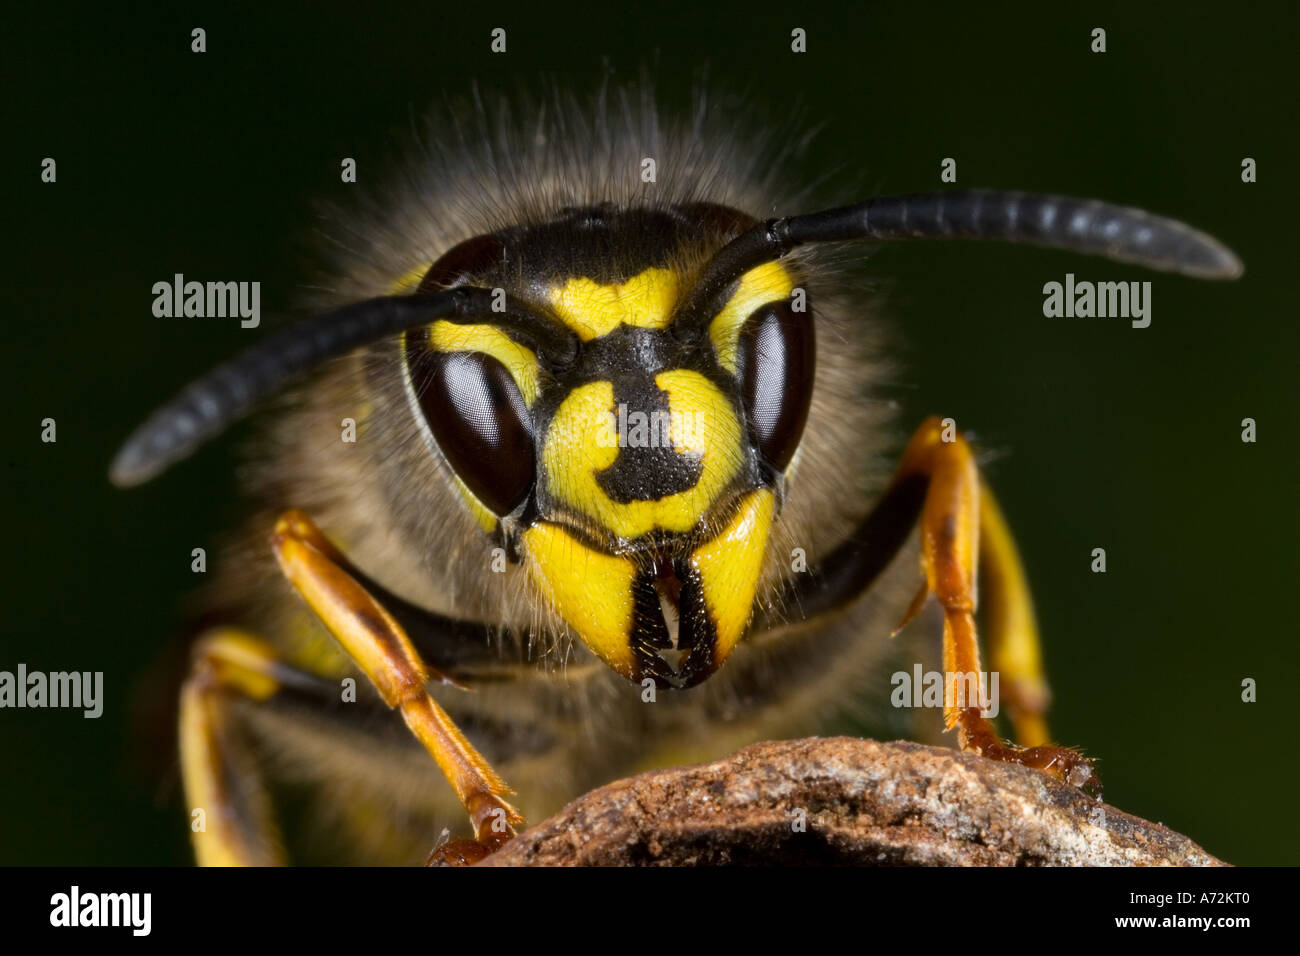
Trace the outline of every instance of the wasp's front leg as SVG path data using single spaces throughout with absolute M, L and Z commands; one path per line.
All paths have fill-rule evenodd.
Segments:
M 391 708 L 399 710 L 411 731 L 430 753 L 468 813 L 475 833 L 475 841 L 455 840 L 436 848 L 429 862 L 471 864 L 494 851 L 515 835 L 515 827 L 523 822 L 522 815 L 503 798 L 512 792 L 428 692 L 430 680 L 446 679 L 426 665 L 401 626 L 356 579 L 345 560 L 303 512 L 289 510 L 277 521 L 272 538 L 274 551 L 284 573 Z

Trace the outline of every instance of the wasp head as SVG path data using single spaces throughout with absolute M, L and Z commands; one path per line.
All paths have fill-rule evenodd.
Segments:
M 806 296 L 783 264 L 765 263 L 745 273 L 727 289 L 720 308 L 700 322 L 681 313 L 704 258 L 753 221 L 727 208 L 697 205 L 654 211 L 598 207 L 566 211 L 553 221 L 473 239 L 454 248 L 430 269 L 420 285 L 426 292 L 472 281 L 479 288 L 497 286 L 566 333 L 574 347 L 559 356 L 532 348 L 499 326 L 442 321 L 407 333 L 405 349 L 411 391 L 463 495 L 485 529 L 504 536 L 542 598 L 601 660 L 630 680 L 689 687 L 713 673 L 742 639 L 753 614 L 771 530 L 808 411 L 813 379 L 814 339 Z

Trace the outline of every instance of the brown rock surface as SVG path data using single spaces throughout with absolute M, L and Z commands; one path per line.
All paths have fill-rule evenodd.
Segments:
M 884 743 L 850 738 L 812 738 L 753 745 L 715 763 L 652 772 L 613 783 L 583 795 L 550 819 L 532 827 L 485 861 L 486 865 L 1224 865 L 1187 838 L 1164 827 L 1124 813 L 1042 773 L 950 750 L 909 743 Z M 795 824 L 801 810 L 807 825 L 801 832 Z

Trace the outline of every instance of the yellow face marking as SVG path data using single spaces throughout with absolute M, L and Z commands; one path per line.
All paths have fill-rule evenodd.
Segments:
M 709 336 L 721 364 L 733 375 L 736 371 L 736 351 L 741 328 L 745 321 L 760 305 L 789 298 L 795 288 L 792 276 L 782 265 L 773 262 L 760 265 L 744 274 L 735 292 L 723 308 L 712 320 L 709 327 Z
M 726 658 L 743 636 L 751 616 L 774 510 L 774 496 L 769 490 L 758 490 L 749 494 L 726 529 L 714 539 L 697 549 L 691 556 L 691 563 L 700 575 L 705 604 L 716 626 L 717 638 L 715 655 L 718 663 Z
M 498 517 L 478 499 L 464 482 L 457 476 L 453 474 L 452 478 L 454 485 L 467 504 L 476 522 L 484 532 L 490 534 L 497 528 Z
M 698 372 L 675 369 L 655 376 L 656 385 L 667 394 L 671 413 L 671 438 L 675 452 L 699 458 L 702 468 L 698 482 L 690 489 L 656 500 L 621 503 L 610 498 L 599 485 L 596 475 L 613 465 L 620 451 L 614 426 L 616 411 L 613 386 L 608 382 L 594 382 L 574 389 L 565 399 L 550 423 L 543 448 L 543 464 L 549 491 L 564 505 L 593 520 L 600 528 L 626 541 L 656 530 L 688 532 L 698 524 L 711 503 L 736 474 L 742 462 L 742 430 L 730 403 L 715 385 Z
M 633 621 L 634 603 L 632 588 L 636 574 L 635 566 L 626 559 L 603 554 L 587 548 L 558 526 L 540 522 L 525 531 L 523 537 L 526 564 L 531 578 L 551 607 L 580 635 L 583 642 L 611 668 L 629 679 L 635 679 L 636 665 L 629 641 Z
M 572 278 L 551 292 L 551 306 L 556 316 L 585 342 L 605 335 L 624 324 L 637 327 L 659 329 L 667 327 L 679 294 L 679 279 L 676 273 L 668 269 L 650 268 L 620 284 L 600 284 L 588 278 Z
M 429 327 L 429 346 L 438 352 L 478 352 L 495 358 L 509 371 L 527 405 L 531 407 L 536 399 L 538 390 L 538 360 L 533 351 L 509 338 L 504 332 L 494 326 L 483 324 L 465 325 L 440 319 Z

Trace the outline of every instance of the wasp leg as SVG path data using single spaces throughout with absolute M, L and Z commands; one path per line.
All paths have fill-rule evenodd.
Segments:
M 998 559 L 994 564 L 1001 576 L 997 604 L 1000 621 L 998 655 L 1007 660 L 1031 646 L 1036 655 L 1037 637 L 1012 632 L 1009 614 L 1026 609 L 1014 599 L 1018 591 L 1025 591 L 1021 569 L 1005 526 L 990 495 L 983 492 L 971 448 L 959 434 L 944 441 L 945 428 L 938 418 L 930 418 L 919 428 L 906 449 L 894 482 L 925 476 L 928 483 L 920 520 L 922 562 L 926 579 L 920 597 L 933 594 L 944 611 L 943 652 L 946 679 L 955 683 L 963 675 L 981 675 L 980 656 L 975 623 L 976 585 L 982 516 L 992 534 L 991 550 Z M 960 748 L 994 759 L 1034 767 L 1090 792 L 1101 789 L 1090 762 L 1075 750 L 1049 745 L 1019 747 L 1001 742 L 978 700 L 973 704 L 956 693 L 945 693 L 944 719 L 948 729 L 957 728 Z M 1026 666 L 1023 659 L 1016 662 L 1011 675 L 1020 679 L 1037 673 L 1037 660 Z M 1019 588 L 1006 575 L 1021 575 Z
M 1090 762 L 1076 751 L 1046 744 L 1047 734 L 1042 714 L 1048 700 L 1027 584 L 1010 534 L 991 494 L 982 486 L 970 447 L 958 434 L 945 442 L 942 420 L 930 417 L 915 433 L 893 478 L 879 502 L 849 537 L 785 590 L 774 607 L 800 607 L 806 619 L 837 612 L 853 602 L 891 564 L 919 521 L 925 583 L 899 626 L 910 620 L 932 593 L 944 609 L 944 665 L 947 675 L 980 674 L 980 657 L 975 622 L 977 568 L 984 561 L 992 658 L 1009 679 L 1008 708 L 1018 735 L 1029 747 L 1017 747 L 1001 742 L 979 706 L 964 707 L 945 698 L 946 727 L 957 727 L 960 747 L 992 758 L 1034 767 L 1093 793 L 1101 789 Z M 781 622 L 770 610 L 759 615 L 754 630 L 762 630 Z
M 399 710 L 411 731 L 434 759 L 469 815 L 476 841 L 454 841 L 436 849 L 429 862 L 471 863 L 489 854 L 515 835 L 514 826 L 523 823 L 522 815 L 503 798 L 512 792 L 427 691 L 430 680 L 445 680 L 443 675 L 432 670 L 419 655 L 402 627 L 351 574 L 346 561 L 303 512 L 289 510 L 278 519 L 271 540 L 282 571 L 391 708 Z
M 266 791 L 255 760 L 234 726 L 229 702 L 232 695 L 256 701 L 265 700 L 279 691 L 286 669 L 269 645 L 244 631 L 220 629 L 206 633 L 196 644 L 191 672 L 181 690 L 179 718 L 180 749 L 184 792 L 192 815 L 202 813 L 192 824 L 192 841 L 199 866 L 281 865 L 285 862 Z
M 1002 695 L 1019 745 L 1029 747 L 1046 745 L 1050 740 L 1045 714 L 1050 702 L 1050 691 L 1043 671 L 1039 637 L 1031 594 L 1015 541 L 991 490 L 984 483 L 980 496 L 979 563 L 981 576 L 980 597 L 990 656 L 994 670 L 1000 674 Z

